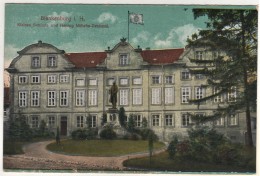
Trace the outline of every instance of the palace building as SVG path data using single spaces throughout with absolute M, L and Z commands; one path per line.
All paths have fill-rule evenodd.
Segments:
M 117 109 L 124 107 L 127 116 L 134 114 L 136 126 L 141 128 L 144 117 L 148 123 L 148 127 L 154 130 L 161 140 L 168 141 L 172 139 L 173 135 L 183 137 L 187 136 L 187 130 L 193 123 L 189 114 L 212 114 L 219 104 L 229 101 L 235 101 L 236 95 L 236 88 L 226 95 L 220 96 L 201 104 L 198 109 L 198 105 L 189 103 L 189 99 L 200 99 L 212 93 L 215 89 L 205 88 L 201 86 L 206 80 L 205 76 L 199 74 L 195 75 L 190 73 L 188 68 L 197 66 L 190 62 L 189 58 L 194 58 L 215 57 L 216 53 L 207 51 L 202 48 L 193 49 L 189 48 L 154 50 L 149 49 L 133 48 L 125 39 L 121 39 L 121 41 L 111 49 L 100 52 L 67 53 L 50 44 L 39 42 L 28 46 L 18 52 L 18 56 L 14 59 L 7 70 L 10 74 L 10 95 L 11 99 L 10 116 L 14 117 L 21 114 L 26 117 L 29 125 L 33 128 L 39 127 L 40 121 L 44 120 L 50 130 L 55 131 L 58 125 L 62 133 L 60 134 L 69 136 L 73 130 L 86 127 L 86 120 L 87 116 L 91 116 L 91 127 L 100 129 L 103 116 L 112 106 L 109 100 L 109 90 L 114 81 L 118 85 L 117 104 Z M 245 143 L 246 121 L 244 112 L 238 112 L 230 117 L 224 117 L 214 122 L 210 122 L 202 125 L 214 126 L 228 137 L 235 142 Z

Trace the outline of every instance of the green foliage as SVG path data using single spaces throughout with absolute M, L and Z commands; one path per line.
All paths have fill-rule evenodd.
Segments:
M 141 129 L 139 132 L 140 136 L 141 136 L 142 140 L 148 140 L 150 133 L 154 133 L 152 130 L 148 128 L 143 128 L 145 129 Z M 154 140 L 157 141 L 158 139 L 158 137 L 154 134 Z
M 235 148 L 237 147 L 229 143 L 226 143 L 218 146 L 217 147 L 213 155 L 214 155 L 213 160 L 214 158 L 214 162 L 224 164 L 230 165 L 234 164 L 238 164 L 238 162 L 241 158 L 241 156 L 239 156 L 238 149 L 239 148 Z
M 102 127 L 106 122 L 107 124 L 107 113 L 103 113 L 102 120 L 101 118 L 101 123 Z
M 147 128 L 148 124 L 148 122 L 146 118 L 144 117 L 143 116 L 142 122 L 142 126 L 143 128 Z
M 135 131 L 135 124 L 134 115 L 132 114 L 130 114 L 127 125 L 127 131 L 131 133 L 134 133 Z
M 84 129 L 79 129 L 72 131 L 71 135 L 73 140 L 78 140 L 95 139 L 97 135 L 97 129 L 93 128 L 82 128 Z
M 220 55 L 204 58 L 205 62 L 198 59 L 191 59 L 191 62 L 197 63 L 203 72 L 203 68 L 208 67 L 208 70 L 204 70 L 208 80 L 207 82 L 208 86 L 217 88 L 219 93 L 210 95 L 201 99 L 194 101 L 190 101 L 199 105 L 199 104 L 207 99 L 210 99 L 219 95 L 227 94 L 233 86 L 237 88 L 236 100 L 231 102 L 227 102 L 226 106 L 219 106 L 218 110 L 212 117 L 212 121 L 217 118 L 226 116 L 239 110 L 245 109 L 246 113 L 248 145 L 252 147 L 253 145 L 250 118 L 250 106 L 254 108 L 256 104 L 256 97 L 250 93 L 256 92 L 256 86 L 250 86 L 251 80 L 256 80 L 257 62 L 257 10 L 238 9 L 193 9 L 194 17 L 195 19 L 203 16 L 207 16 L 207 30 L 200 30 L 199 34 L 193 35 L 191 39 L 188 39 L 188 47 L 192 48 L 199 47 L 203 47 L 208 51 L 221 54 Z M 210 59 L 213 61 L 215 67 L 207 65 L 206 61 Z M 206 117 L 205 117 L 205 122 L 211 119 Z M 202 122 L 203 118 L 199 121 Z
M 33 135 L 33 133 L 29 126 L 26 122 L 26 121 L 25 117 L 19 114 L 15 119 L 11 119 L 9 130 L 9 137 L 13 140 L 26 141 L 30 141 L 32 139 Z
M 178 139 L 175 135 L 174 140 L 172 140 L 169 144 L 168 148 L 167 149 L 169 156 L 170 159 L 174 159 L 176 152 L 176 147 L 178 143 Z
M 119 112 L 119 121 L 121 126 L 125 128 L 126 126 L 126 124 L 127 116 L 126 116 L 124 107 L 120 107 Z
M 45 132 L 46 128 L 46 122 L 43 120 L 41 120 L 39 128 L 39 132 L 41 136 L 42 135 L 43 136 Z
M 107 127 L 101 131 L 100 134 L 99 134 L 102 139 L 115 139 L 117 136 L 115 132 L 114 133 L 113 128 L 109 127 Z

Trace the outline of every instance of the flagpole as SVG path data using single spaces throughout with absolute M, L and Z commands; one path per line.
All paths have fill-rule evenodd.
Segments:
M 128 43 L 130 42 L 129 35 L 129 14 L 130 12 L 128 10 L 128 39 L 127 37 Z

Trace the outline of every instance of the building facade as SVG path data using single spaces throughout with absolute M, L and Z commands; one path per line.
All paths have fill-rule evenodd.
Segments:
M 14 59 L 7 70 L 10 74 L 11 98 L 11 103 L 10 113 L 12 117 L 20 115 L 26 116 L 29 125 L 33 128 L 39 127 L 40 121 L 44 120 L 50 130 L 55 131 L 58 125 L 62 135 L 70 135 L 73 130 L 86 127 L 86 120 L 90 115 L 91 127 L 100 129 L 103 116 L 112 105 L 109 101 L 109 90 L 114 81 L 118 87 L 118 95 L 117 108 L 124 107 L 127 116 L 134 114 L 137 127 L 141 127 L 143 119 L 146 118 L 149 127 L 154 130 L 161 140 L 168 141 L 172 139 L 173 135 L 183 137 L 187 137 L 187 130 L 193 123 L 189 114 L 194 114 L 201 115 L 205 114 L 210 115 L 218 107 L 220 103 L 235 101 L 236 95 L 235 89 L 226 95 L 220 96 L 199 105 L 188 103 L 192 99 L 200 99 L 212 93 L 215 89 L 205 88 L 202 86 L 206 80 L 205 76 L 201 75 L 194 75 L 189 72 L 190 67 L 196 68 L 197 66 L 190 62 L 189 58 L 194 58 L 215 57 L 216 53 L 210 52 L 204 52 L 203 48 L 193 49 L 186 48 L 158 50 L 154 50 L 137 48 L 133 48 L 124 38 L 112 49 L 109 48 L 103 52 L 69 53 L 59 49 L 50 44 L 39 42 L 28 46 L 18 52 L 19 55 Z M 245 142 L 246 123 L 243 112 L 238 112 L 230 117 L 224 117 L 216 121 L 200 125 L 206 125 L 215 126 L 217 130 L 223 133 L 235 142 Z

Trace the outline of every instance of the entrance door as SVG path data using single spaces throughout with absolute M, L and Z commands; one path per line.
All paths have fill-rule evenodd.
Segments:
M 61 133 L 60 131 L 61 135 L 62 135 L 66 136 L 67 134 L 67 117 L 66 116 L 62 116 L 61 119 Z

